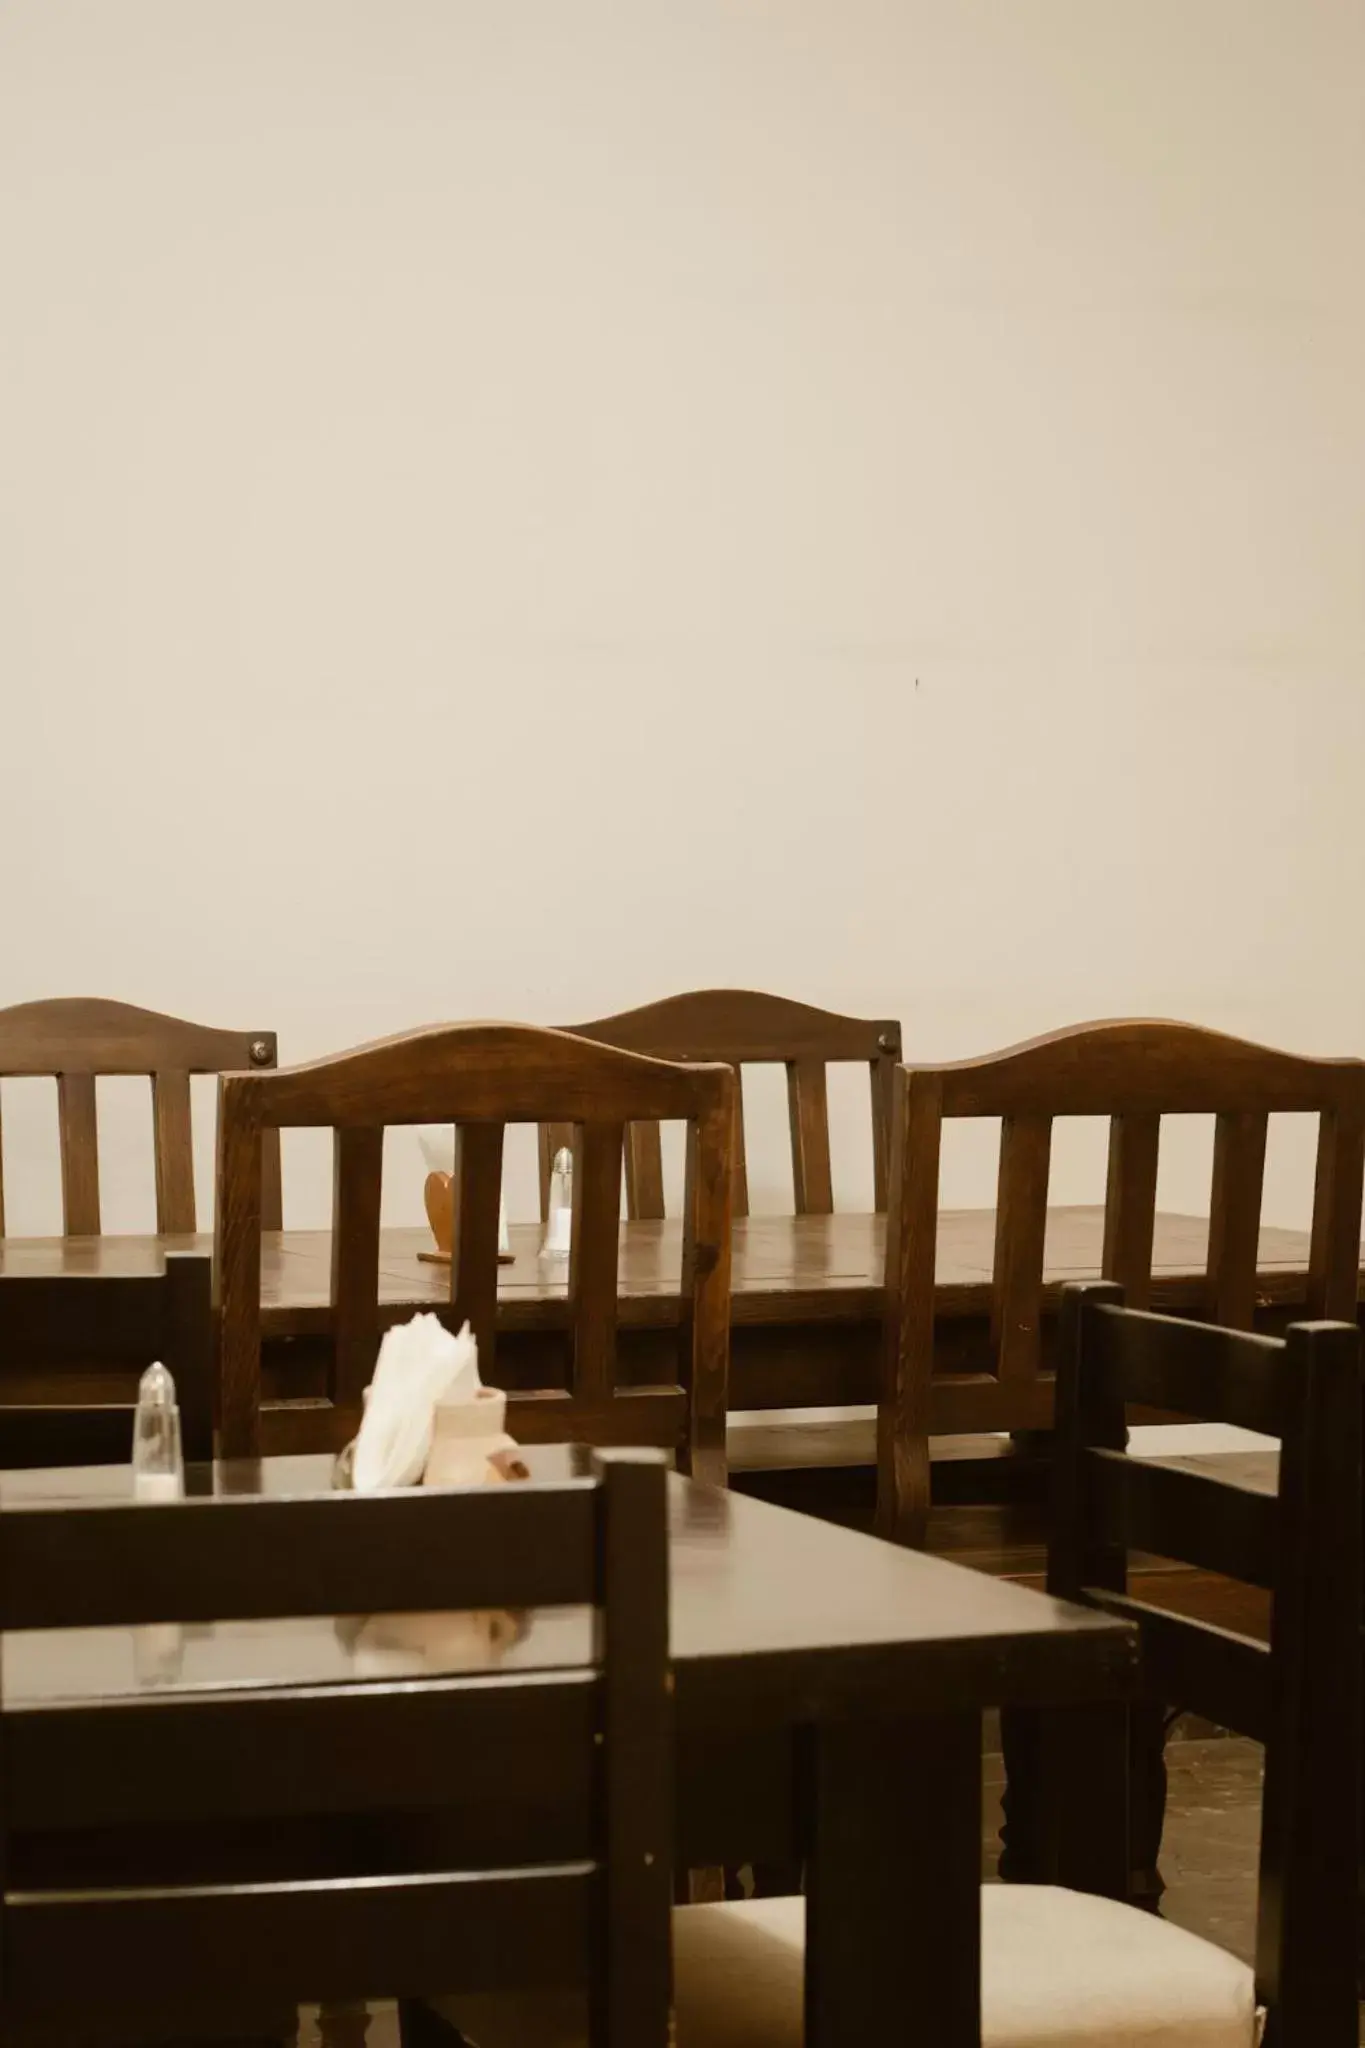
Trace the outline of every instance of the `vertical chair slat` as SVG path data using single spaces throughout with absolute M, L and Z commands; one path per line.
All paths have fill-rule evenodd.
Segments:
M 373 1374 L 378 1342 L 378 1281 L 383 1142 L 383 1127 L 346 1127 L 335 1129 L 331 1258 L 331 1294 L 334 1334 L 333 1400 L 358 1422 L 364 1390 Z
M 1282 1437 L 1270 1665 L 1271 1691 L 1262 1813 L 1256 1952 L 1258 1997 L 1277 2009 L 1277 2041 L 1347 2041 L 1355 2037 L 1362 1694 L 1360 1645 L 1362 1485 L 1360 1335 L 1355 1327 L 1298 1325 L 1285 1338 L 1291 1411 Z
M 64 1232 L 68 1235 L 94 1235 L 100 1232 L 100 1210 L 95 1076 L 90 1072 L 61 1073 L 57 1076 Z
M 787 1062 L 788 1092 L 795 1206 L 797 1214 L 830 1214 L 833 1209 L 826 1071 L 823 1060 L 804 1058 Z
M 731 1217 L 747 1217 L 749 1213 L 749 1200 L 747 1178 L 747 1154 L 742 1079 L 742 1069 L 737 1066 L 733 1069 L 735 1077 L 733 1135 L 731 1167 Z
M 869 1064 L 871 1095 L 874 1182 L 874 1208 L 883 1213 L 887 1206 L 891 1121 L 893 1112 L 895 1071 L 900 1059 L 899 1034 L 883 1033 L 884 1048 L 877 1059 Z
M 659 1124 L 653 1121 L 637 1121 L 627 1125 L 625 1136 L 625 1171 L 628 1215 L 631 1219 L 660 1220 L 665 1215 L 663 1181 L 661 1136 Z
M 668 2048 L 671 1979 L 670 1908 L 673 1863 L 671 1798 L 672 1702 L 669 1680 L 669 1601 L 665 1466 L 658 1453 L 602 1451 L 594 1461 L 604 1484 L 599 1498 L 601 1587 L 596 1612 L 599 1628 L 604 1622 L 610 1639 L 596 1648 L 603 1678 L 605 1843 L 602 1861 L 604 1957 L 590 1979 L 594 2004 L 591 2038 L 606 2048 Z
M 3 1113 L 3 1090 L 0 1090 L 0 1240 L 5 1236 L 4 1179 Z
M 261 1225 L 264 1230 L 277 1231 L 283 1228 L 282 1209 L 281 1137 L 279 1130 L 270 1129 L 262 1133 L 262 1178 Z
M 921 1547 L 925 1539 L 930 1499 L 928 1420 L 934 1353 L 934 1298 L 943 1087 L 937 1074 L 897 1069 L 886 1227 L 885 1302 L 885 1352 L 878 1426 L 877 1525 L 881 1535 Z
M 609 1400 L 615 1381 L 620 1199 L 623 1129 L 620 1123 L 592 1122 L 577 1129 L 569 1286 L 573 1317 L 573 1393 L 588 1402 Z
M 1013 1845 L 1040 1879 L 1123 1899 L 1128 1893 L 1130 1856 L 1129 1715 L 1123 1704 L 1115 1701 L 1042 1717 L 1033 1724 L 1042 1784 L 1037 1802 L 1041 1839 Z M 1123 1398 L 1085 1365 L 1085 1319 L 1095 1306 L 1123 1306 L 1123 1289 L 1112 1280 L 1067 1286 L 1063 1291 L 1058 1331 L 1052 1501 L 1046 1584 L 1053 1597 L 1081 1600 L 1086 1588 L 1126 1589 L 1127 1567 L 1125 1552 L 1099 1542 L 1094 1531 L 1089 1452 L 1093 1449 L 1122 1449 L 1127 1440 Z M 1010 1741 L 1018 1742 L 1031 1716 L 1006 1715 Z
M 231 1075 L 219 1081 L 214 1252 L 214 1296 L 219 1352 L 219 1452 L 223 1458 L 250 1458 L 260 1456 L 261 1130 L 258 1123 L 229 1113 L 239 1084 Z
M 1268 1120 L 1264 1112 L 1221 1113 L 1216 1121 L 1206 1293 L 1206 1307 L 1211 1321 L 1233 1329 L 1250 1329 L 1254 1319 L 1260 1219 Z
M 683 1312 L 679 1333 L 679 1377 L 689 1396 L 689 1438 L 680 1455 L 680 1465 L 695 1479 L 722 1486 L 727 1477 L 726 1428 L 728 1394 L 731 1245 L 731 1146 L 733 1134 L 735 1082 L 733 1072 L 715 1107 L 702 1112 L 688 1128 L 681 1281 Z
M 1362 1182 L 1365 1177 L 1365 1117 L 1358 1108 L 1325 1109 L 1320 1118 L 1309 1273 L 1309 1308 L 1311 1315 L 1346 1321 L 1355 1321 L 1360 1282 Z
M 1122 1593 L 1126 1584 L 1126 1561 L 1122 1553 L 1099 1541 L 1087 1488 L 1091 1483 L 1086 1454 L 1093 1449 L 1123 1450 L 1127 1441 L 1124 1399 L 1100 1375 L 1085 1371 L 1085 1317 L 1095 1307 L 1123 1307 L 1124 1291 L 1115 1281 L 1072 1284 L 1063 1290 L 1058 1332 L 1054 1442 L 1052 1530 L 1048 1548 L 1047 1590 L 1055 1597 L 1078 1601 L 1085 1587 L 1103 1587 Z
M 209 1462 L 213 1456 L 213 1425 L 212 1402 L 213 1374 L 212 1264 L 203 1254 L 169 1253 L 165 1263 L 168 1365 L 174 1376 L 181 1419 L 183 1456 L 188 1463 Z
M 454 1185 L 455 1205 L 450 1284 L 455 1324 L 467 1321 L 478 1346 L 481 1376 L 490 1377 L 494 1361 L 498 1283 L 498 1233 L 504 1137 L 502 1123 L 457 1124 Z
M 1040 1354 L 1040 1314 L 1052 1123 L 1043 1115 L 1011 1115 L 1003 1120 L 1000 1150 L 992 1302 L 992 1343 L 1001 1380 L 1036 1379 Z
M 1150 1299 L 1160 1137 L 1160 1116 L 1145 1112 L 1113 1116 L 1110 1127 L 1102 1264 L 1103 1276 L 1121 1286 L 1129 1306 L 1146 1309 Z
M 157 1228 L 159 1232 L 191 1234 L 197 1229 L 193 1161 L 190 1077 L 185 1069 L 160 1069 L 152 1075 L 152 1084 Z

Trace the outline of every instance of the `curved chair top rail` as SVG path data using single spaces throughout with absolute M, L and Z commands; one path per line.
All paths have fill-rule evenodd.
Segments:
M 870 1020 L 844 1015 L 768 993 L 739 989 L 710 989 L 684 993 L 605 1018 L 564 1028 L 603 1042 L 672 1059 L 785 1062 L 807 1057 L 822 1060 L 875 1060 L 883 1056 L 901 1057 L 901 1026 L 895 1019 Z
M 224 1074 L 221 1090 L 243 1116 L 265 1128 L 328 1125 L 335 1129 L 432 1122 L 536 1122 L 550 1117 L 597 1120 L 633 1115 L 683 1119 L 705 1111 L 728 1095 L 732 1076 L 723 1063 L 685 1065 L 622 1050 L 555 1029 L 505 1022 L 469 1022 L 425 1027 L 307 1063 L 268 1072 Z
M 1111 1019 L 1075 1025 L 981 1057 L 936 1065 L 910 1064 L 911 1074 L 940 1095 L 944 1116 L 995 1116 L 1018 1110 L 1027 1091 L 1036 1090 L 1041 1107 L 1056 1115 L 1117 1114 L 1142 1112 L 1189 1113 L 1320 1111 L 1327 1107 L 1365 1104 L 1365 1061 L 1357 1058 L 1320 1058 L 1276 1050 L 1214 1030 L 1169 1020 Z
M 103 1074 L 149 1074 L 161 1071 L 215 1073 L 239 1067 L 268 1068 L 276 1064 L 277 1044 L 274 1031 L 224 1030 L 187 1021 L 114 1000 L 86 997 L 66 997 L 29 1002 L 0 1010 L 0 1075 L 43 1076 L 67 1072 Z

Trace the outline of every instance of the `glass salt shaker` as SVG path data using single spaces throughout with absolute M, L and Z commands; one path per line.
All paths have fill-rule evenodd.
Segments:
M 183 1498 L 184 1482 L 180 1419 L 173 1377 L 159 1361 L 147 1368 L 140 1380 L 134 1421 L 133 1442 L 133 1493 L 135 1501 L 166 1502 Z
M 569 1147 L 561 1147 L 555 1155 L 550 1180 L 547 1223 L 541 1253 L 548 1259 L 566 1259 L 570 1252 L 573 1193 L 573 1159 Z

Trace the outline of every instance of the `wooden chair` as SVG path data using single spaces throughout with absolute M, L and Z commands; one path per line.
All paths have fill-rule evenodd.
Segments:
M 787 1074 L 795 1214 L 830 1214 L 833 1210 L 826 1075 L 828 1062 L 865 1062 L 870 1073 L 875 1209 L 885 1210 L 892 1075 L 901 1055 L 901 1027 L 896 1021 L 846 1017 L 772 995 L 742 990 L 708 990 L 683 994 L 609 1018 L 564 1028 L 579 1036 L 657 1058 L 680 1061 L 724 1062 L 736 1068 L 755 1063 L 782 1064 Z M 627 1130 L 625 1165 L 628 1213 L 631 1218 L 662 1218 L 665 1213 L 660 1136 L 657 1122 L 632 1123 Z M 737 1084 L 733 1192 L 734 1215 L 749 1214 L 742 1095 Z M 555 1153 L 570 1137 L 563 1125 L 541 1129 L 541 1215 L 546 1215 L 550 1168 Z
M 57 1083 L 64 1235 L 97 1235 L 101 1231 L 95 1077 L 102 1075 L 148 1076 L 151 1084 L 155 1151 L 156 1229 L 165 1234 L 193 1234 L 197 1229 L 192 1153 L 190 1076 L 242 1068 L 269 1069 L 277 1064 L 274 1032 L 230 1032 L 197 1025 L 117 1002 L 91 998 L 63 998 L 0 1009 L 0 1077 L 54 1076 Z M 263 1149 L 262 1224 L 270 1230 L 282 1227 L 278 1136 L 274 1133 Z M 0 1161 L 0 1236 L 4 1235 L 3 1169 Z
M 1149 1301 L 1160 1121 L 1164 1113 L 1212 1113 L 1216 1118 L 1205 1315 L 1225 1327 L 1250 1328 L 1256 1304 L 1257 1249 L 1268 1114 L 1315 1111 L 1319 1129 L 1307 1314 L 1354 1318 L 1358 1288 L 1365 1133 L 1365 1062 L 1302 1058 L 1175 1022 L 1119 1021 L 1077 1027 L 983 1058 L 949 1065 L 899 1068 L 895 1085 L 886 1263 L 886 1353 L 878 1425 L 878 1521 L 881 1532 L 907 1542 L 922 1542 L 929 1505 L 929 1437 L 936 1433 L 1045 1428 L 1051 1420 L 1052 1379 L 1045 1369 L 1043 1279 L 1051 1130 L 1056 1117 L 1101 1115 L 1111 1119 L 1102 1272 L 1122 1285 L 1134 1307 Z M 990 1287 L 990 1349 L 985 1370 L 936 1371 L 934 1297 L 941 1130 L 945 1118 L 1002 1118 L 994 1266 Z
M 593 1606 L 598 1616 L 593 1663 L 337 1686 L 155 1696 L 25 1710 L 6 1698 L 2 1720 L 0 2027 L 6 2041 L 214 2038 L 257 2032 L 260 2011 L 286 2005 L 586 1982 L 598 2048 L 666 2048 L 669 2021 L 672 1842 L 666 1471 L 657 1451 L 598 1453 L 586 1480 L 363 1496 L 197 1498 L 167 1506 L 7 1508 L 0 1512 L 0 1627 L 6 1630 L 215 1623 L 269 1617 Z M 250 1875 L 249 1851 L 292 1824 L 339 1818 L 363 1840 L 366 1820 L 441 1808 L 459 1861 L 396 1868 L 384 1856 L 353 1876 Z M 194 1882 L 75 1876 L 63 1842 L 130 1829 L 173 1831 L 197 1844 Z M 35 1839 L 47 1849 L 40 1887 L 24 1877 Z M 552 1814 L 525 1787 L 554 1783 Z M 476 1771 L 451 1770 L 458 1756 L 477 1759 Z
M 293 1069 L 223 1077 L 219 1096 L 216 1279 L 220 1326 L 222 1452 L 228 1456 L 256 1455 L 260 1448 L 260 1155 L 265 1136 L 287 1126 L 331 1126 L 336 1134 L 331 1279 L 336 1361 L 331 1413 L 301 1405 L 269 1417 L 276 1448 L 301 1448 L 339 1442 L 354 1429 L 376 1354 L 382 1138 L 385 1124 L 455 1122 L 458 1132 L 449 1320 L 468 1322 L 478 1342 L 481 1374 L 496 1384 L 497 1240 L 504 1125 L 571 1119 L 578 1153 L 567 1310 L 573 1352 L 563 1384 L 509 1396 L 508 1429 L 525 1440 L 638 1442 L 676 1448 L 684 1470 L 718 1484 L 724 1480 L 730 1284 L 730 1142 L 735 1082 L 729 1067 L 672 1065 L 548 1030 L 513 1024 L 437 1026 Z M 677 1386 L 618 1386 L 615 1371 L 621 1159 L 624 1124 L 635 1119 L 678 1119 L 689 1127 Z
M 0 1276 L 0 1468 L 128 1463 L 131 1458 L 133 1407 L 139 1377 L 149 1364 L 159 1359 L 173 1375 L 180 1411 L 183 1454 L 187 1462 L 210 1460 L 213 1454 L 211 1260 L 203 1255 L 170 1254 L 161 1275 Z
M 1123 1710 L 1074 1709 L 1055 1733 L 1072 1781 L 1052 1817 L 1053 1876 L 1083 1870 L 1098 1896 L 1046 1882 L 983 1887 L 980 2038 L 985 2048 L 1056 2042 L 1082 2048 L 1138 2039 L 1154 2048 L 1253 2048 L 1262 2007 L 1267 2048 L 1355 2048 L 1357 1889 L 1360 1847 L 1362 1396 L 1360 1332 L 1351 1324 L 1297 1325 L 1280 1341 L 1122 1309 L 1120 1288 L 1094 1285 L 1065 1293 L 1057 1406 L 1057 1505 L 1049 1561 L 1049 1591 L 1137 1622 L 1150 1687 L 1264 1741 L 1266 1752 L 1255 1973 L 1215 1946 L 1125 1902 Z M 674 1917 L 678 2048 L 798 2048 L 802 2039 L 803 1903 L 795 1898 L 685 1909 Z M 1124 1455 L 1126 1403 L 1170 1408 L 1280 1436 L 1279 1498 Z M 1270 1646 L 1131 1600 L 1122 1589 L 1128 1549 L 1175 1557 L 1273 1589 Z

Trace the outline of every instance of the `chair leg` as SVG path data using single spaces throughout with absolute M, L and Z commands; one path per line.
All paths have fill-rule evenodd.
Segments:
M 1045 1825 L 1045 1795 L 1043 1785 L 1043 1728 L 1040 1714 L 1033 1709 L 1003 1708 L 1000 1714 L 1001 1743 L 1005 1775 L 998 1875 L 1006 1883 L 1042 1883 L 1050 1880 Z
M 1129 1719 L 1129 1830 L 1130 1870 L 1129 1903 L 1158 1914 L 1165 1885 L 1158 1868 L 1167 1796 L 1167 1773 L 1164 1753 L 1167 1731 L 1174 1716 L 1160 1702 L 1140 1701 L 1131 1704 Z

